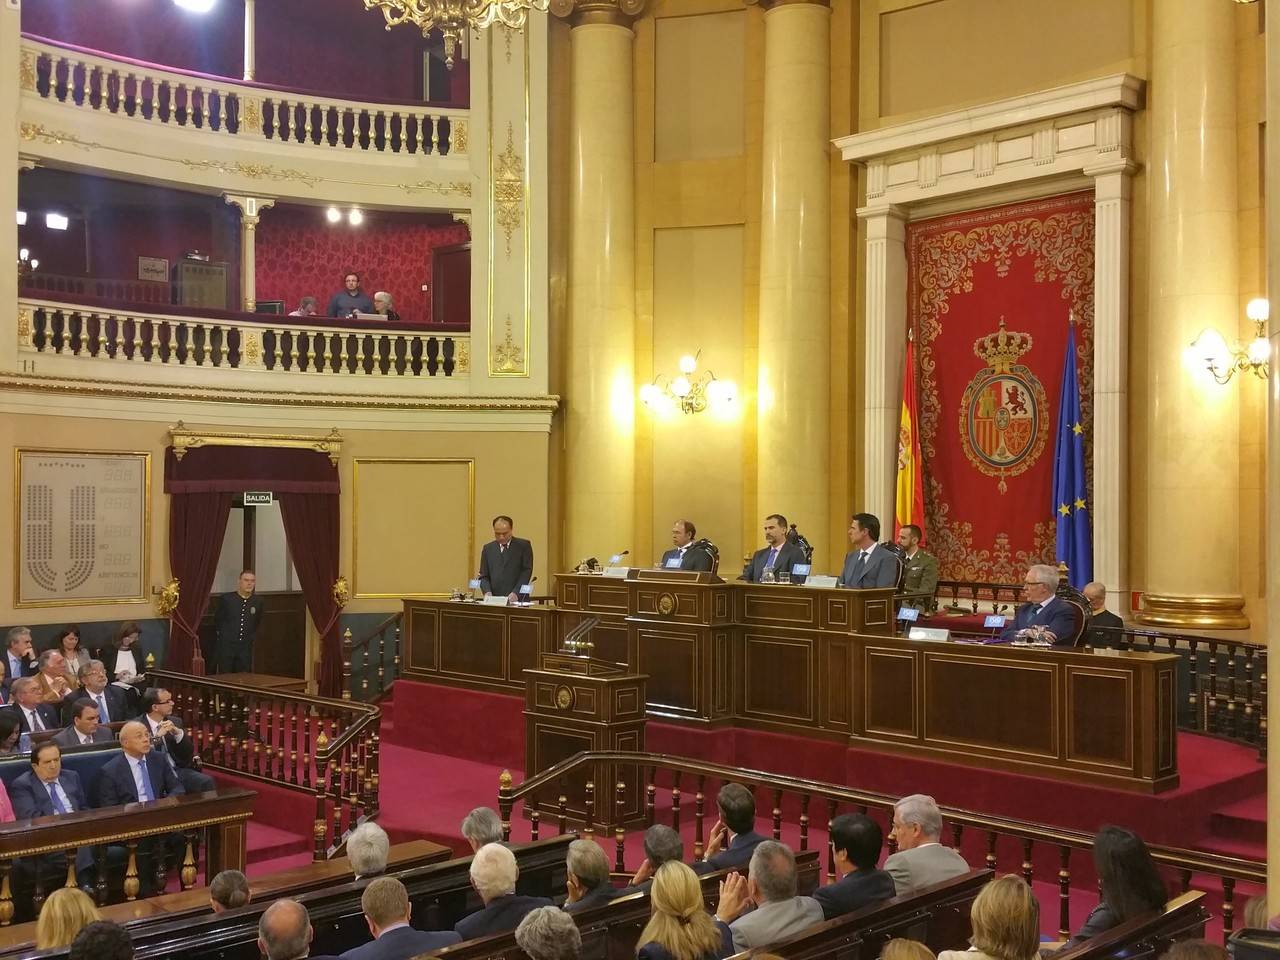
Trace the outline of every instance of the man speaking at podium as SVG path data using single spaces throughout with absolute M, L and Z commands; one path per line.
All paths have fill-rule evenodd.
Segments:
M 486 596 L 507 596 L 510 601 L 518 600 L 519 589 L 532 581 L 533 553 L 530 541 L 512 536 L 513 519 L 504 515 L 498 515 L 493 521 L 494 540 L 486 544 L 482 549 L 479 574 L 481 589 Z
M 679 569 L 697 571 L 712 571 L 712 557 L 709 551 L 700 548 L 694 549 L 692 545 L 696 536 L 696 527 L 691 521 L 680 519 L 675 522 L 672 529 L 672 537 L 673 549 L 666 551 L 662 556 L 660 567 L 664 569 L 670 568 L 673 560 L 679 560 Z

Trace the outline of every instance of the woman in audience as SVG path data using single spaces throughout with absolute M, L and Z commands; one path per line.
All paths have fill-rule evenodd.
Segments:
M 1280 915 L 1269 918 L 1267 910 L 1267 894 L 1265 889 L 1249 899 L 1246 904 L 1243 913 L 1244 926 L 1247 928 L 1256 929 L 1280 930 Z
M 896 938 L 887 942 L 881 950 L 879 960 L 936 960 L 935 955 L 926 945 L 918 941 L 901 938 Z
M 680 861 L 667 861 L 655 873 L 650 893 L 651 903 L 651 918 L 637 940 L 637 954 L 640 960 L 716 960 L 733 954 L 732 938 L 728 926 L 713 919 L 705 908 L 699 879 L 690 867 Z
M 246 905 L 251 900 L 251 891 L 245 874 L 238 870 L 228 869 L 220 872 L 215 876 L 209 886 L 211 906 L 215 914 Z
M 988 883 L 977 896 L 971 909 L 971 948 L 967 951 L 946 950 L 939 953 L 937 960 L 1032 960 L 1037 957 L 1040 940 L 1039 917 L 1039 904 L 1032 890 L 1020 877 L 1008 875 Z
M 0 714 L 0 757 L 19 754 L 18 746 L 20 734 L 20 718 L 13 710 L 2 710 Z
M 86 925 L 102 919 L 92 900 L 80 889 L 71 887 L 57 889 L 46 898 L 40 911 L 36 929 L 36 949 L 43 950 L 68 946 Z
M 1094 858 L 1101 889 L 1101 901 L 1089 915 L 1080 931 L 1062 949 L 1068 949 L 1139 915 L 1164 908 L 1167 900 L 1167 891 L 1145 844 L 1136 834 L 1119 827 L 1109 825 L 1101 828 L 1094 841 Z
M 138 645 L 141 628 L 136 622 L 123 622 L 111 642 L 101 650 L 101 658 L 106 669 L 109 680 L 113 681 L 120 680 L 130 682 L 144 673 L 143 653 Z
M 78 671 L 91 659 L 88 651 L 83 648 L 79 625 L 70 625 L 61 629 L 55 636 L 53 648 L 63 654 L 65 665 L 65 671 L 73 688 L 78 685 Z

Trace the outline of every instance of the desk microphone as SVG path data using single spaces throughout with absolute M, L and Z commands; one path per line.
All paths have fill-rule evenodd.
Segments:
M 619 553 L 611 556 L 610 561 L 610 566 L 616 566 L 621 559 L 629 555 L 629 550 L 624 550 Z

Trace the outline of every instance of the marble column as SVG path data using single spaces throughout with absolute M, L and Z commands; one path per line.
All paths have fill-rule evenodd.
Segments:
M 1266 31 L 1266 132 L 1265 157 L 1272 158 L 1265 168 L 1265 216 L 1267 288 L 1272 307 L 1268 333 L 1271 344 L 1271 358 L 1267 388 L 1267 463 L 1265 532 L 1267 583 L 1266 590 L 1267 636 L 1269 645 L 1280 644 L 1280 591 L 1276 577 L 1280 570 L 1280 314 L 1280 166 L 1274 160 L 1280 157 L 1280 30 L 1274 27 Z M 1268 915 L 1280 915 L 1280 816 L 1268 816 L 1267 835 L 1267 869 Z M 1268 751 L 1267 770 L 1268 810 L 1280 810 L 1280 750 L 1273 749 Z M 1280 718 L 1280 682 L 1268 682 L 1267 717 Z M 1268 681 L 1276 681 L 1273 667 Z
M 1152 45 L 1148 111 L 1151 144 L 1147 428 L 1145 555 L 1146 567 L 1143 622 L 1168 627 L 1245 628 L 1238 545 L 1239 505 L 1238 392 L 1253 386 L 1240 378 L 1219 386 L 1188 348 L 1203 328 L 1214 328 L 1229 338 L 1238 327 L 1235 37 L 1233 4 L 1185 0 L 1163 0 L 1152 7 Z
M 244 64 L 243 79 L 247 81 L 255 80 L 256 62 L 255 31 L 255 0 L 244 0 L 244 27 L 243 60 Z
M 15 304 L 18 293 L 16 264 L 18 259 L 17 227 L 12 213 L 18 206 L 19 150 L 20 143 L 18 114 L 21 87 L 35 84 L 34 61 L 22 62 L 20 72 L 13 66 L 20 63 L 20 11 L 11 4 L 0 3 L 0 63 L 10 64 L 7 82 L 0 84 L 0 213 L 4 218 L 0 229 L 0 303 Z M 0 370 L 13 371 L 17 364 L 17 338 L 10 335 L 0 338 Z M 18 316 L 18 330 L 23 329 L 23 318 Z M 30 317 L 26 317 L 26 329 L 30 331 Z M 13 82 L 16 74 L 21 82 Z
M 780 511 L 821 548 L 829 530 L 830 288 L 830 10 L 825 2 L 760 2 L 766 9 L 762 151 L 762 200 L 758 335 L 757 518 Z
M 635 387 L 635 228 L 633 95 L 633 17 L 644 4 L 625 0 L 578 0 L 577 4 L 557 3 L 555 13 L 568 16 L 571 24 L 571 128 L 569 303 L 565 400 L 565 560 L 572 564 L 587 556 L 599 557 L 634 548 Z
M 247 312 L 253 312 L 256 308 L 256 229 L 261 212 L 273 205 L 275 199 L 243 195 L 224 194 L 225 201 L 237 207 L 241 214 L 240 252 L 241 256 L 240 278 L 241 292 L 241 309 Z

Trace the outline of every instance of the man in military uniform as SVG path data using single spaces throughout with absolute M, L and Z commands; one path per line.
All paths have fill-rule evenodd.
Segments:
M 903 581 L 899 592 L 908 595 L 902 605 L 924 611 L 933 610 L 935 603 L 934 598 L 939 578 L 939 566 L 936 558 L 921 549 L 922 529 L 914 524 L 906 524 L 900 528 L 896 543 L 903 549 Z
M 240 574 L 236 591 L 225 594 L 220 598 L 215 616 L 216 640 L 214 659 L 217 673 L 252 672 L 253 652 L 253 642 L 263 614 L 262 602 L 255 593 L 256 577 L 254 571 L 246 569 Z

